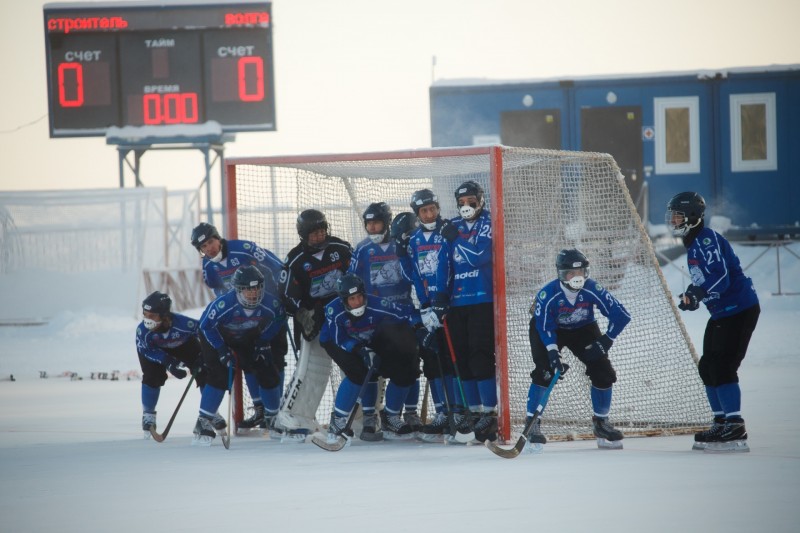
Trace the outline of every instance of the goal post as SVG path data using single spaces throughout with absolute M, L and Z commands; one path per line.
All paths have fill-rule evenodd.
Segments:
M 628 435 L 684 434 L 706 424 L 710 415 L 696 367 L 697 357 L 661 272 L 650 241 L 628 193 L 616 162 L 606 154 L 492 146 L 480 146 L 369 153 L 233 158 L 226 159 L 225 237 L 252 240 L 283 257 L 298 241 L 295 223 L 298 212 L 312 207 L 326 213 L 332 234 L 350 242 L 353 247 L 366 237 L 361 216 L 370 202 L 385 201 L 395 214 L 410 210 L 411 193 L 428 187 L 438 195 L 444 219 L 457 216 L 454 191 L 463 181 L 474 180 L 483 185 L 492 220 L 496 358 L 500 435 L 507 440 L 524 426 L 532 362 L 529 338 L 530 307 L 539 288 L 556 277 L 555 258 L 561 248 L 580 248 L 590 260 L 591 277 L 609 289 L 629 311 L 633 319 L 617 340 L 609 356 L 618 374 L 610 419 Z M 543 417 L 543 431 L 554 440 L 591 437 L 591 405 L 588 380 L 580 363 L 565 349 L 562 356 L 572 368 L 555 388 Z M 318 421 L 327 419 L 339 376 L 334 368 L 330 387 L 318 414 Z M 287 378 L 291 375 L 293 354 L 289 352 Z M 597 313 L 601 331 L 608 322 Z

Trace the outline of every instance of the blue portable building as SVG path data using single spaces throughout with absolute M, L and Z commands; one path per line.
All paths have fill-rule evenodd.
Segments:
M 505 81 L 470 80 L 436 81 L 430 88 L 432 143 L 433 147 L 497 143 L 506 145 L 610 153 L 619 164 L 632 197 L 643 216 L 652 224 L 663 224 L 664 207 L 673 194 L 685 190 L 696 190 L 706 197 L 710 214 L 727 215 L 735 227 L 772 227 L 800 225 L 800 65 L 775 66 L 738 68 L 715 71 L 675 72 L 640 75 L 595 76 L 564 79 Z

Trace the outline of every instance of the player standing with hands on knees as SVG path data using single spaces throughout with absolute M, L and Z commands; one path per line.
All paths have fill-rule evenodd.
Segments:
M 665 219 L 674 236 L 681 237 L 687 252 L 687 260 L 692 281 L 680 298 L 679 309 L 686 311 L 697 310 L 703 301 L 711 315 L 705 330 L 702 355 L 698 367 L 714 417 L 713 424 L 708 430 L 696 433 L 693 449 L 715 452 L 748 452 L 747 434 L 741 412 L 741 391 L 739 386 L 738 369 L 743 360 L 760 313 L 760 305 L 752 280 L 744 275 L 738 258 L 725 238 L 704 225 L 705 201 L 697 192 L 683 192 L 674 196 L 668 203 Z
M 529 420 L 543 397 L 556 369 L 563 375 L 570 368 L 561 362 L 560 351 L 565 345 L 586 367 L 585 372 L 591 382 L 590 396 L 593 409 L 593 430 L 600 448 L 622 448 L 623 434 L 608 421 L 612 396 L 612 385 L 617 381 L 616 373 L 609 359 L 609 351 L 615 340 L 632 318 L 615 297 L 589 276 L 589 261 L 583 253 L 576 249 L 564 249 L 557 255 L 556 264 L 558 278 L 545 285 L 539 292 L 531 309 L 533 317 L 530 322 L 529 336 L 535 368 L 531 373 L 532 383 L 529 390 L 527 408 Z M 540 419 L 536 419 L 527 437 L 528 442 L 541 446 L 547 442 L 541 431 Z M 594 315 L 595 306 L 609 321 L 605 334 L 601 333 Z

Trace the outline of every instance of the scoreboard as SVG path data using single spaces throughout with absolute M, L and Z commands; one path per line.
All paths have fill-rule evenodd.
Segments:
M 261 1 L 123 2 L 45 4 L 44 9 L 50 128 L 50 137 L 103 136 L 109 126 L 193 125 L 216 120 L 225 132 L 275 130 L 275 105 L 273 71 L 271 3 Z

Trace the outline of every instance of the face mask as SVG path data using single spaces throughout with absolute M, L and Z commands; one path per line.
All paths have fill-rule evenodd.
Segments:
M 220 248 L 220 250 L 218 254 L 214 257 L 213 258 L 209 258 L 210 260 L 211 261 L 217 263 L 222 261 L 223 259 L 223 255 L 222 248 Z
M 146 328 L 151 331 L 156 329 L 161 325 L 161 321 L 156 321 L 151 319 L 145 318 L 143 318 L 143 323 Z
M 349 312 L 352 316 L 356 317 L 360 317 L 365 313 L 366 307 L 366 302 L 365 304 L 356 308 L 352 309 L 349 310 Z
M 471 220 L 477 216 L 478 212 L 479 206 L 475 204 L 466 204 L 459 207 L 459 214 L 466 220 Z
M 371 242 L 375 244 L 379 244 L 383 242 L 384 240 L 385 235 L 383 234 L 371 234 L 367 236 L 371 241 Z

